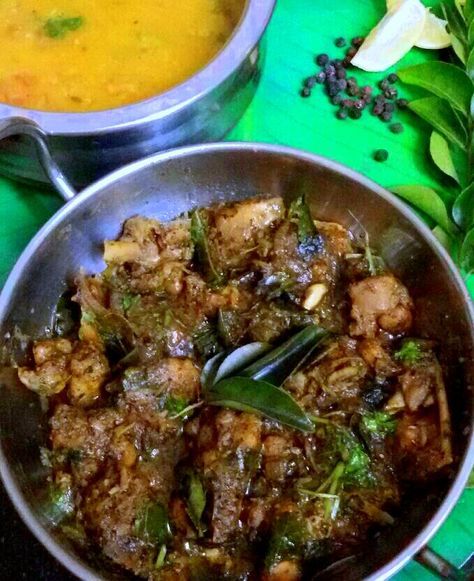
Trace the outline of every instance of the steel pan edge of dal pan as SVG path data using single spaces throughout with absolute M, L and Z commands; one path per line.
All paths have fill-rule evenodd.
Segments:
M 220 140 L 238 121 L 251 101 L 259 82 L 265 52 L 262 38 L 272 14 L 276 0 L 246 0 L 241 18 L 225 46 L 210 62 L 182 83 L 156 96 L 132 104 L 105 110 L 80 113 L 48 112 L 18 107 L 0 103 L 0 124 L 11 124 L 10 138 L 0 143 L 0 173 L 8 177 L 36 185 L 49 185 L 49 181 L 36 157 L 34 141 L 22 132 L 16 121 L 21 119 L 39 126 L 47 138 L 50 153 L 75 187 L 82 188 L 118 167 L 154 153 L 182 145 Z

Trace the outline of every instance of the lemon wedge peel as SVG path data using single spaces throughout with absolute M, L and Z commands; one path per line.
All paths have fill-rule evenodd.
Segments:
M 450 35 L 447 31 L 447 21 L 438 17 L 434 14 L 431 13 L 430 9 L 425 7 L 427 14 L 425 25 L 422 33 L 415 45 L 416 46 L 423 49 L 440 49 L 449 47 L 452 44 Z M 389 11 L 393 9 L 402 2 L 399 0 L 386 0 L 387 11 Z
M 368 35 L 351 62 L 355 66 L 369 72 L 378 72 L 386 70 L 400 60 L 420 39 L 424 29 L 428 12 L 424 5 L 418 0 L 402 0 L 395 3 L 380 22 Z

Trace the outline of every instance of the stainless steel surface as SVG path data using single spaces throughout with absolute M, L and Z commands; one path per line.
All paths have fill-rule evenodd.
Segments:
M 83 187 L 116 168 L 152 153 L 185 144 L 219 140 L 233 127 L 250 103 L 259 80 L 264 57 L 264 49 L 261 39 L 273 11 L 275 0 L 247 0 L 244 14 L 229 42 L 213 61 L 188 80 L 164 93 L 139 103 L 108 110 L 88 113 L 55 113 L 32 110 L 0 104 L 0 121 L 18 117 L 33 121 L 48 135 L 51 154 L 74 187 Z M 48 184 L 48 179 L 37 159 L 35 144 L 27 137 L 20 136 L 0 142 L 0 173 L 17 179 Z
M 361 224 L 367 229 L 372 243 L 395 272 L 406 282 L 416 303 L 417 325 L 422 333 L 439 339 L 443 343 L 444 364 L 449 375 L 447 384 L 453 419 L 457 457 L 451 480 L 411 490 L 396 526 L 387 530 L 372 542 L 368 552 L 337 566 L 337 571 L 317 578 L 367 579 L 374 581 L 386 580 L 423 548 L 445 519 L 460 495 L 474 462 L 473 418 L 474 350 L 474 315 L 471 301 L 454 265 L 429 230 L 401 201 L 366 178 L 336 163 L 311 155 L 281 147 L 258 144 L 209 144 L 163 153 L 130 165 L 104 178 L 74 198 L 50 220 L 27 247 L 8 280 L 0 298 L 0 336 L 5 344 L 5 352 L 22 359 L 26 348 L 25 336 L 40 336 L 51 323 L 51 315 L 58 298 L 81 267 L 90 273 L 103 269 L 102 241 L 118 236 L 123 221 L 131 215 L 141 214 L 167 220 L 195 206 L 225 200 L 236 200 L 262 193 L 283 195 L 287 198 L 304 191 L 308 197 L 313 213 L 324 219 L 338 221 L 351 228 L 355 235 L 363 236 Z M 45 443 L 45 417 L 35 396 L 19 385 L 8 369 L 0 381 L 0 428 L 1 432 L 0 473 L 15 506 L 32 531 L 57 558 L 79 577 L 85 579 L 111 578 L 113 574 L 108 569 L 98 568 L 93 573 L 90 561 L 83 560 L 65 540 L 49 529 L 40 509 L 40 501 L 45 475 L 39 461 L 39 446 Z

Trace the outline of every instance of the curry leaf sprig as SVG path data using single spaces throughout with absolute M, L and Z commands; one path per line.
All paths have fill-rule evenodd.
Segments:
M 452 62 L 434 61 L 413 66 L 397 71 L 402 82 L 423 88 L 432 95 L 411 101 L 409 108 L 434 128 L 430 141 L 430 154 L 434 164 L 454 183 L 451 189 L 442 188 L 438 191 L 421 185 L 409 185 L 392 188 L 394 192 L 427 214 L 437 225 L 435 232 L 441 238 L 453 242 L 459 264 L 466 274 L 474 273 L 474 0 L 467 0 L 463 2 L 442 2 L 442 8 L 447 22 L 453 45 Z
M 202 394 L 203 400 L 206 404 L 253 412 L 304 432 L 314 431 L 314 423 L 308 415 L 286 390 L 281 387 L 285 380 L 305 363 L 314 353 L 316 349 L 329 335 L 327 331 L 315 325 L 309 325 L 272 350 L 267 343 L 252 343 L 236 349 L 228 355 L 218 354 L 207 362 L 201 374 Z

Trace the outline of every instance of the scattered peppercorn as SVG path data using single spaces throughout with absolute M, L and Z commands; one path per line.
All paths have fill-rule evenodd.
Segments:
M 311 94 L 311 90 L 307 87 L 303 87 L 303 88 L 300 93 L 303 98 L 306 98 L 310 96 Z
M 384 122 L 388 122 L 392 120 L 393 116 L 393 113 L 388 111 L 385 111 L 385 110 L 380 114 L 380 117 Z
M 362 115 L 362 111 L 354 107 L 349 110 L 349 116 L 353 119 L 360 119 Z
M 401 99 L 397 99 L 396 103 L 399 108 L 402 109 L 403 109 L 407 108 L 408 104 L 408 100 L 403 98 L 399 98 Z
M 346 70 L 343 68 L 340 68 L 336 69 L 336 78 L 341 79 L 345 79 L 347 75 Z
M 347 86 L 347 82 L 346 79 L 338 79 L 336 82 L 336 84 L 339 90 L 342 91 L 346 90 Z
M 387 79 L 385 78 L 379 82 L 379 87 L 382 91 L 386 91 L 389 87 L 389 83 Z
M 397 134 L 402 133 L 404 130 L 402 123 L 397 122 L 399 123 L 395 123 L 391 124 L 389 128 L 392 133 Z
M 342 103 L 343 99 L 342 95 L 339 93 L 332 97 L 332 103 L 335 105 L 339 105 Z
M 384 105 L 384 111 L 387 112 L 391 113 L 395 112 L 395 104 L 390 102 L 385 102 Z
M 346 58 L 347 56 L 350 60 L 351 59 L 354 57 L 357 52 L 357 48 L 353 47 L 350 47 L 346 52 Z
M 356 37 L 354 37 L 351 42 L 352 46 L 356 48 L 358 48 L 362 45 L 364 41 L 364 37 L 360 36 Z
M 329 56 L 326 54 L 318 54 L 316 58 L 316 64 L 318 64 L 320 66 L 325 66 L 329 61 Z
M 319 84 L 323 84 L 326 80 L 326 74 L 322 71 L 315 76 L 316 78 L 316 82 Z
M 341 69 L 343 66 L 343 61 L 340 59 L 334 59 L 332 62 L 333 66 L 337 69 Z
M 344 107 L 342 107 L 337 111 L 336 116 L 337 118 L 341 120 L 347 119 L 349 112 L 348 114 L 348 109 Z
M 384 96 L 388 99 L 396 99 L 398 96 L 398 90 L 392 87 L 388 87 L 384 92 Z
M 311 76 L 307 78 L 306 78 L 304 82 L 304 86 L 311 89 L 312 88 L 316 85 L 317 81 L 316 77 L 315 76 Z
M 340 37 L 336 39 L 334 43 L 336 47 L 341 48 L 345 46 L 347 44 L 345 39 L 342 37 Z
M 388 159 L 389 155 L 388 151 L 384 149 L 380 149 L 375 151 L 373 156 L 376 161 L 379 162 L 384 162 Z
M 387 80 L 390 82 L 388 83 L 394 84 L 398 82 L 399 78 L 397 74 L 393 73 L 392 73 L 388 75 Z

